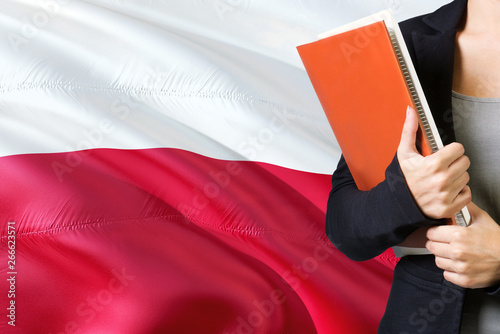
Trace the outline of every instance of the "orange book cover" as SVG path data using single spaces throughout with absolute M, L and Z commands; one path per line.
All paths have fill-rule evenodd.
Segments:
M 367 191 L 385 179 L 384 173 L 396 153 L 406 115 L 407 106 L 416 107 L 384 22 L 380 21 L 372 24 L 300 46 L 297 49 L 348 165 L 359 189 Z M 426 155 L 431 153 L 429 142 L 420 134 L 421 152 Z
M 398 24 L 390 11 L 383 11 L 321 35 L 319 40 L 296 47 L 299 54 L 355 181 L 360 190 L 369 190 L 385 179 L 385 171 L 395 155 L 399 144 L 408 105 L 418 113 L 420 124 L 416 146 L 424 156 L 431 154 L 443 147 L 443 145 L 411 60 Z M 451 223 L 466 226 L 470 223 L 470 216 L 466 206 L 453 218 Z

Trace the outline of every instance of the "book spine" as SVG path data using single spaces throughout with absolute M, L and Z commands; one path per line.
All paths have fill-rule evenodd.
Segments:
M 407 67 L 406 62 L 404 58 L 400 48 L 399 43 L 395 34 L 394 30 L 388 27 L 388 32 L 401 68 L 416 108 L 422 124 L 424 132 L 429 142 L 432 154 L 433 153 L 437 152 L 439 148 L 437 146 L 435 138 L 424 111 L 420 99 L 416 90 L 412 79 Z

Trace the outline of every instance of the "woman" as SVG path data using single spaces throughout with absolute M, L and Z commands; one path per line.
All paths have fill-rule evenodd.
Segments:
M 426 232 L 428 240 L 424 246 L 434 255 L 407 256 L 402 258 L 396 267 L 388 304 L 379 328 L 379 333 L 500 333 L 500 283 L 500 228 L 495 220 L 500 221 L 499 209 L 494 200 L 500 189 L 494 186 L 499 174 L 500 164 L 489 161 L 500 142 L 500 132 L 490 125 L 500 124 L 495 112 L 500 108 L 500 82 L 500 19 L 500 0 L 456 0 L 433 13 L 408 20 L 400 25 L 438 128 L 446 145 L 442 150 L 428 157 L 422 157 L 415 148 L 415 135 L 418 125 L 414 111 L 408 113 L 398 150 L 393 161 L 387 168 L 386 180 L 370 191 L 362 192 L 357 189 L 343 157 L 332 178 L 332 191 L 329 198 L 326 225 L 326 234 L 340 250 L 354 260 L 364 260 L 374 257 L 388 248 L 404 242 L 412 233 Z M 442 219 L 451 217 L 467 204 L 472 217 L 471 227 L 466 228 L 444 225 Z M 468 168 L 474 201 L 472 204 Z

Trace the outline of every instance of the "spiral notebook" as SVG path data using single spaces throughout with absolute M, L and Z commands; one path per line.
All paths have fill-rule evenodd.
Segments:
M 319 40 L 296 47 L 299 54 L 355 181 L 359 189 L 367 191 L 385 179 L 385 171 L 397 151 L 408 105 L 418 113 L 420 121 L 420 127 L 417 140 L 417 146 L 423 155 L 429 155 L 442 148 L 443 144 L 421 87 L 397 21 L 389 9 L 319 35 Z M 453 218 L 453 223 L 466 227 L 470 221 L 469 211 L 465 207 Z

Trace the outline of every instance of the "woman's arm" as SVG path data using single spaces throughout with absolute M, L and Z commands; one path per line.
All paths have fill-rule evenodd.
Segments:
M 431 156 L 422 157 L 415 148 L 415 143 L 418 121 L 415 112 L 408 112 L 404 126 L 398 152 L 386 170 L 385 180 L 369 191 L 359 191 L 346 163 L 342 157 L 332 178 L 332 190 L 328 199 L 326 222 L 326 234 L 335 246 L 351 259 L 361 261 L 377 256 L 388 248 L 399 244 L 418 228 L 443 223 L 439 219 L 452 216 L 470 201 L 470 191 L 466 185 L 468 178 L 466 171 L 469 163 L 464 163 L 463 151 L 457 150 L 457 144 L 451 144 Z
M 339 162 L 338 166 L 332 177 L 332 190 L 328 200 L 326 220 L 326 234 L 335 246 L 348 257 L 357 261 L 367 260 L 380 254 L 390 247 L 394 246 L 404 241 L 406 237 L 420 227 L 434 225 L 439 222 L 427 220 L 416 205 L 408 188 L 396 156 L 387 169 L 385 175 L 385 180 L 369 191 L 359 191 L 345 161 L 343 156 Z

